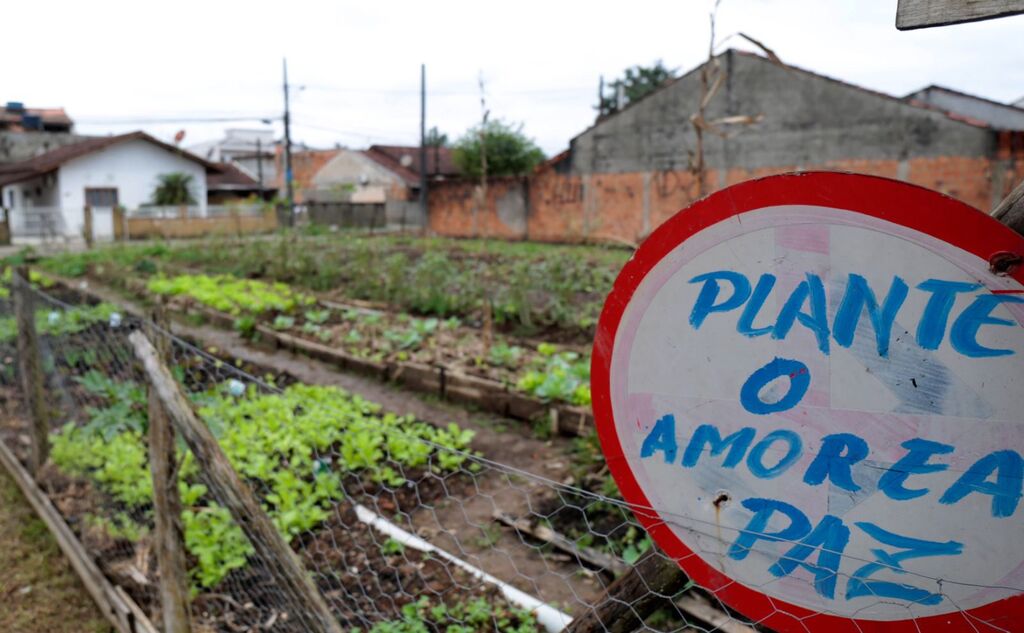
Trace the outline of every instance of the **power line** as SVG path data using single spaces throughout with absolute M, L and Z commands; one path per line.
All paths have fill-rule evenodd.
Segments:
M 379 140 L 403 143 L 408 142 L 409 138 L 401 138 L 393 136 L 374 134 L 370 134 L 348 130 L 344 130 L 336 128 L 297 121 L 292 124 L 293 126 L 303 128 L 332 133 L 346 136 L 357 137 L 367 140 Z
M 266 116 L 262 115 L 242 116 L 216 116 L 204 117 L 180 116 L 140 118 L 103 118 L 75 117 L 75 124 L 103 125 L 116 125 L 125 124 L 140 125 L 174 123 L 210 123 L 256 121 L 267 123 L 277 120 L 281 117 L 277 115 Z
M 403 95 L 418 95 L 419 91 L 414 89 L 373 89 L 355 88 L 321 85 L 313 85 L 305 84 L 305 88 L 309 89 L 343 93 L 362 94 Z M 568 87 L 563 88 L 517 90 L 492 92 L 492 96 L 526 95 L 537 94 L 578 93 L 591 92 L 593 87 Z M 468 90 L 440 90 L 430 91 L 427 95 L 432 97 L 443 96 L 477 96 L 478 91 Z

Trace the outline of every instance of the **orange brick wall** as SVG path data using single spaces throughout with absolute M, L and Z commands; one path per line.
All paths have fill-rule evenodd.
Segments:
M 690 172 L 612 173 L 577 175 L 555 173 L 554 169 L 543 169 L 526 180 L 498 180 L 489 186 L 486 208 L 478 212 L 475 226 L 473 219 L 473 184 L 455 181 L 432 186 L 430 197 L 430 229 L 440 235 L 465 237 L 482 236 L 555 242 L 604 241 L 639 243 L 654 228 L 698 198 L 698 183 Z M 841 170 L 905 180 L 944 193 L 987 211 L 1024 178 L 1024 146 L 1014 146 L 1001 151 L 996 158 L 978 157 L 950 157 L 914 158 L 907 160 L 843 160 L 817 165 L 783 166 L 753 169 L 708 170 L 706 178 L 708 192 L 750 179 L 797 170 Z M 495 211 L 495 200 L 512 187 L 527 187 L 528 208 L 525 234 L 503 223 Z
M 497 200 L 509 193 L 510 189 L 527 186 L 524 180 L 516 178 L 490 180 L 487 189 L 486 203 L 478 206 L 475 190 L 478 184 L 462 181 L 449 181 L 431 184 L 428 195 L 429 219 L 429 229 L 437 234 L 454 237 L 486 237 L 508 239 L 522 239 L 526 237 L 522 231 L 518 231 L 501 221 L 497 214 Z

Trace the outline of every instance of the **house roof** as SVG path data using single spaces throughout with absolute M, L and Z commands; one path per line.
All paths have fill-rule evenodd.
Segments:
M 917 100 L 910 101 L 890 94 L 868 88 L 819 73 L 788 64 L 782 66 L 788 70 L 844 86 L 862 92 L 900 103 L 904 105 L 934 112 L 938 112 L 955 121 L 976 127 L 991 128 L 987 122 L 958 113 L 941 109 Z M 683 79 L 700 71 L 706 62 L 677 77 L 666 81 L 659 87 L 641 98 L 631 102 L 621 109 L 600 117 L 590 126 L 579 134 L 575 138 L 583 135 L 602 123 L 614 117 L 683 80 Z M 715 57 L 721 58 L 733 54 L 755 59 L 767 64 L 773 64 L 777 63 L 762 55 L 753 52 L 730 48 Z
M 969 117 L 995 129 L 1010 129 L 1017 130 L 1024 129 L 1024 108 L 1016 104 L 1009 104 L 942 86 L 933 84 L 907 95 L 904 100 L 912 104 L 946 112 L 947 115 Z
M 43 125 L 65 126 L 70 127 L 73 123 L 63 108 L 22 108 L 12 109 L 7 106 L 9 105 L 0 105 L 0 127 L 8 128 L 12 126 L 19 127 L 21 126 L 24 116 L 34 116 L 39 118 Z
M 59 147 L 24 161 L 4 165 L 0 165 L 0 186 L 19 182 L 40 176 L 55 170 L 69 161 L 127 141 L 142 140 L 204 166 L 208 172 L 218 173 L 221 169 L 217 164 L 206 161 L 178 147 L 161 141 L 141 131 L 137 131 L 121 135 L 89 138 L 83 141 Z
M 220 171 L 210 171 L 207 175 L 207 191 L 244 190 L 259 190 L 259 182 L 232 163 L 215 163 Z M 273 188 L 264 183 L 264 188 L 269 189 Z
M 374 145 L 362 153 L 398 175 L 411 186 L 418 186 L 420 179 L 420 146 L 404 146 Z M 428 176 L 457 176 L 459 171 L 454 162 L 452 150 L 447 147 L 428 147 L 426 153 L 426 172 Z
M 312 183 L 315 176 L 325 165 L 339 153 L 340 149 L 315 150 L 309 149 L 298 150 L 293 143 L 292 158 L 292 179 L 296 186 L 296 193 L 295 198 L 297 202 L 301 202 L 301 190 Z M 275 187 L 285 189 L 285 167 L 284 144 L 277 144 L 275 148 Z

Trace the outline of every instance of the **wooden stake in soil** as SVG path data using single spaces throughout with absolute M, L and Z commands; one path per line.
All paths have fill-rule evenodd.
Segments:
M 148 417 L 149 451 L 153 493 L 156 550 L 159 573 L 160 601 L 165 633 L 190 633 L 192 629 L 189 602 L 189 590 L 181 515 L 182 509 L 177 483 L 174 432 L 154 387 L 150 385 L 148 389 Z M 166 360 L 169 342 L 161 330 L 151 326 L 149 330 L 151 338 L 156 342 L 161 356 Z M 165 313 L 161 304 L 154 313 L 155 325 L 166 329 Z
M 186 442 L 199 466 L 204 482 L 219 502 L 228 509 L 234 519 L 250 541 L 258 556 L 268 562 L 267 568 L 284 594 L 298 601 L 301 612 L 297 614 L 311 630 L 326 633 L 343 633 L 316 587 L 307 575 L 300 561 L 278 532 L 250 489 L 239 477 L 206 425 L 197 417 L 188 401 L 148 338 L 142 332 L 136 331 L 129 336 L 137 357 L 143 366 L 150 383 L 170 421 Z
M 19 368 L 23 392 L 29 407 L 31 422 L 30 435 L 31 439 L 29 463 L 30 470 L 35 476 L 48 458 L 49 411 L 45 398 L 45 387 L 35 322 L 35 311 L 32 291 L 29 285 L 29 270 L 27 266 L 20 266 L 12 277 L 14 306 L 18 333 L 17 344 Z
M 653 548 L 627 572 L 612 583 L 598 600 L 593 608 L 588 608 L 571 622 L 564 633 L 627 633 L 639 628 L 644 619 L 666 603 L 668 599 L 685 587 L 688 579 L 679 566 L 673 561 L 667 560 Z

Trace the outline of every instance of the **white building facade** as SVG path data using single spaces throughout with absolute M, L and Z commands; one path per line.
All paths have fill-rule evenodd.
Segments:
M 201 159 L 142 133 L 94 139 L 53 151 L 24 162 L 5 166 L 0 171 L 0 204 L 7 211 L 14 237 L 47 237 L 73 239 L 83 236 L 85 207 L 90 206 L 93 212 L 93 234 L 98 239 L 113 238 L 113 209 L 118 206 L 131 211 L 152 200 L 161 175 L 181 173 L 191 176 L 191 194 L 201 215 L 205 215 L 207 200 L 206 176 L 209 165 Z

